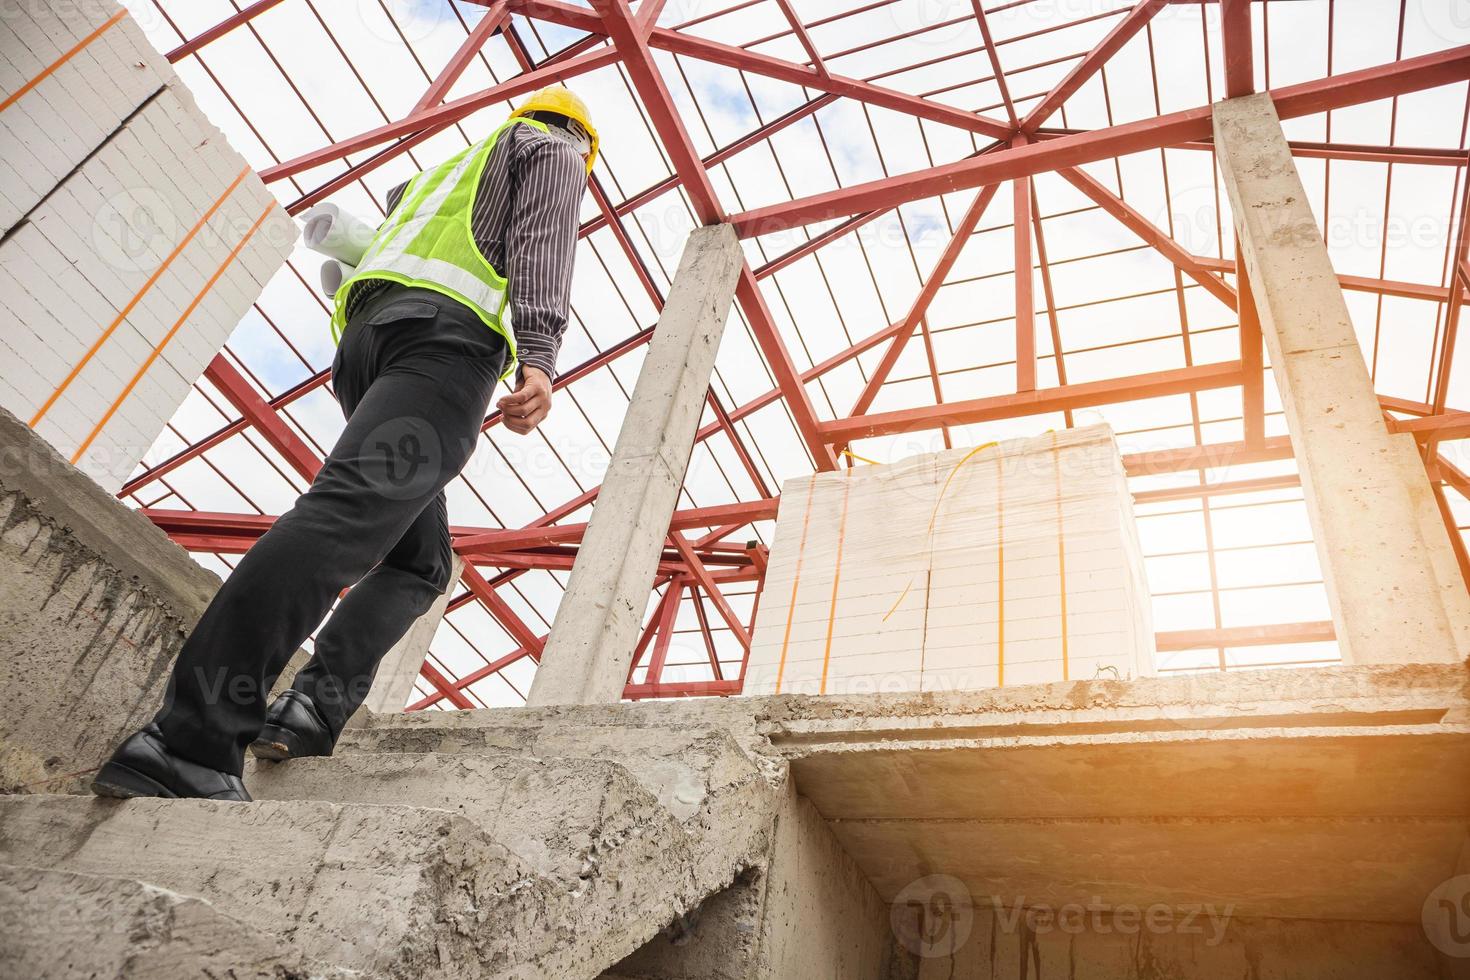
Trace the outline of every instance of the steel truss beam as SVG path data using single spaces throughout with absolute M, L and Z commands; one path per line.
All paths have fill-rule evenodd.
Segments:
M 666 28 L 655 28 L 640 38 L 644 48 L 655 48 L 848 98 L 995 138 L 1008 138 L 1014 129 L 1006 122 L 845 76 L 825 74 L 813 68 Z M 621 50 L 623 46 L 613 23 L 598 14 L 604 11 L 603 0 L 591 0 L 596 12 L 554 0 L 513 0 L 512 9 L 523 15 L 596 34 L 608 35 Z
M 686 131 L 645 39 L 625 0 L 596 0 L 594 5 L 646 109 L 702 225 L 723 222 L 724 214 L 702 161 Z M 786 404 L 818 469 L 836 469 L 835 457 L 821 436 L 815 410 L 749 266 L 744 263 L 735 296 L 785 398 Z
M 823 435 L 835 442 L 845 444 L 855 439 L 1030 415 L 1057 413 L 1067 410 L 1240 385 L 1242 381 L 1241 362 L 1229 361 L 1077 384 L 841 419 L 822 424 Z
M 1075 135 L 1068 135 L 923 170 L 861 184 L 733 215 L 730 220 L 742 237 L 753 237 L 938 195 L 1206 138 L 1211 133 L 1211 109 L 1209 105 Z M 1388 64 L 1275 89 L 1271 93 L 1281 119 L 1296 118 L 1470 79 L 1470 49 L 1468 45 Z
M 1256 328 L 1241 311 L 1242 360 L 1079 384 L 1034 390 L 1034 347 L 1028 352 L 1022 324 L 1035 300 L 1017 277 L 1017 394 L 864 416 L 969 235 L 958 233 L 905 318 L 805 371 L 797 371 L 760 293 L 758 282 L 906 201 L 980 184 L 992 196 L 1002 180 L 1013 181 L 1017 267 L 1032 265 L 1030 225 L 1037 224 L 1035 248 L 1043 248 L 1029 177 L 1054 169 L 1223 303 L 1236 307 L 1236 292 L 1223 277 L 1236 263 L 1191 255 L 1077 165 L 1162 145 L 1209 149 L 1209 107 L 1089 132 L 1043 130 L 1041 125 L 1148 23 L 1167 0 L 1141 0 L 1019 123 L 979 2 L 974 5 L 1010 123 L 831 73 L 791 3 L 774 0 L 812 64 L 804 66 L 655 25 L 662 2 L 644 0 L 635 16 L 625 0 L 592 0 L 594 11 L 553 0 L 472 0 L 491 8 L 406 117 L 268 169 L 266 179 L 279 180 L 375 146 L 383 148 L 292 204 L 294 213 L 483 107 L 550 81 L 622 61 L 674 166 L 676 174 L 615 205 L 596 189 L 600 215 L 582 226 L 584 235 L 609 225 L 635 271 L 643 262 L 618 220 L 669 190 L 685 187 L 701 223 L 725 220 L 707 171 L 844 96 L 1003 141 L 966 160 L 737 215 L 732 219 L 744 237 L 840 216 L 847 220 L 756 270 L 744 269 L 738 296 L 778 387 L 728 412 L 712 397 L 716 421 L 699 429 L 698 440 L 725 430 L 758 487 L 763 484 L 732 424 L 783 398 L 819 469 L 835 465 L 829 445 L 889 432 L 1035 414 L 1240 384 L 1244 391 L 1245 442 L 1130 455 L 1124 460 L 1130 474 L 1196 469 L 1290 457 L 1285 439 L 1264 437 Z M 717 543 L 746 522 L 774 518 L 776 499 L 678 512 L 660 570 L 667 594 L 639 648 L 654 644 L 647 680 L 627 688 L 628 697 L 737 693 L 741 682 L 721 679 L 698 591 L 704 589 L 748 652 L 749 635 L 718 592 L 717 583 L 755 578 L 764 573 L 754 554 L 732 569 L 729 547 Z M 703 159 L 696 153 L 651 53 L 657 49 L 797 84 L 822 94 Z M 1470 77 L 1469 47 L 1273 91 L 1282 118 L 1379 99 Z M 325 380 L 325 373 L 266 401 L 222 358 L 209 374 L 243 418 L 128 484 L 126 494 L 252 425 L 308 480 L 320 462 L 277 412 Z M 537 67 L 519 50 L 524 74 L 447 105 L 441 100 L 509 11 L 587 31 L 589 35 Z M 520 530 L 457 528 L 456 550 L 473 561 L 518 569 L 569 567 L 584 524 L 550 525 L 596 498 L 593 487 Z M 1470 436 L 1468 416 L 1444 409 L 1445 389 L 1462 291 L 1460 262 L 1449 288 L 1343 276 L 1343 288 L 1451 303 L 1450 325 L 1431 404 L 1384 404 L 1384 408 L 1420 416 L 1387 424 L 1424 442 L 1433 468 L 1435 441 Z M 520 658 L 538 655 L 543 642 L 494 591 L 519 570 L 488 581 L 467 562 L 465 588 L 491 611 L 520 646 L 517 651 L 453 683 L 426 663 L 424 675 L 437 692 L 417 707 L 445 698 L 468 708 L 463 689 Z M 707 682 L 664 684 L 660 673 L 679 597 L 687 588 L 694 598 L 717 679 Z M 889 349 L 849 418 L 819 422 L 803 385 L 886 341 Z M 193 521 L 174 512 L 148 512 L 191 546 L 224 551 L 252 539 L 272 518 L 196 514 Z M 1227 93 L 1253 90 L 1249 0 L 1220 0 Z M 1466 166 L 1464 151 L 1299 143 L 1301 156 Z M 1208 647 L 1317 639 L 1318 623 L 1271 627 L 1265 640 L 1215 629 L 1186 637 L 1160 635 L 1161 645 L 1198 640 Z M 1159 500 L 1244 492 L 1291 484 L 1289 475 L 1148 492 Z M 279 2 L 260 0 L 169 53 L 181 59 Z M 652 331 L 641 331 L 557 379 L 560 388 L 647 341 Z M 683 528 L 715 527 L 692 543 L 681 533 Z M 658 292 L 645 269 L 640 278 L 656 305 Z

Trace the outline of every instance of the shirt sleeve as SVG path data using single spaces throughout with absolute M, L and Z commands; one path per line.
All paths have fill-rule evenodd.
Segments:
M 388 193 L 387 200 L 387 214 L 391 215 L 400 201 L 409 181 L 405 181 L 393 187 Z
M 570 287 L 578 233 L 580 203 L 587 179 L 584 161 L 573 147 L 559 139 L 532 141 L 517 169 L 506 238 L 507 274 L 512 322 L 521 365 L 538 368 L 554 379 L 558 352 L 568 320 Z

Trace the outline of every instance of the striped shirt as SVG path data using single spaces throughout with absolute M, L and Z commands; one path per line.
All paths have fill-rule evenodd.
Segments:
M 587 185 L 585 162 L 573 147 L 565 141 L 527 125 L 514 125 L 501 134 L 480 179 L 471 225 L 477 247 L 494 268 L 508 280 L 510 324 L 515 337 L 520 365 L 538 368 L 554 379 L 558 351 L 568 320 L 570 286 L 578 234 L 580 201 Z M 348 318 L 367 296 L 391 284 L 384 280 L 368 280 L 352 291 L 347 303 Z M 397 207 L 407 181 L 389 191 L 389 214 Z

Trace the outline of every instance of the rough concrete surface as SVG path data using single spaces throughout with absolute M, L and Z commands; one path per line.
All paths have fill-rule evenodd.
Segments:
M 621 700 L 642 619 L 705 404 L 710 377 L 744 261 L 740 241 L 729 224 L 695 228 L 687 238 L 677 270 L 660 313 L 608 467 L 527 699 L 535 705 L 613 703 Z
M 1457 666 L 1274 672 L 1233 679 L 1238 702 L 1216 701 L 1212 711 L 1192 700 L 1131 706 L 1082 699 L 1071 709 L 1056 704 L 1054 691 L 1013 691 L 1009 697 L 1033 702 L 1028 711 L 997 697 L 952 701 L 935 714 L 907 715 L 896 700 L 863 714 L 820 711 L 807 718 L 788 717 L 770 738 L 791 762 L 795 786 L 818 807 L 884 898 L 893 901 L 914 881 L 938 869 L 961 880 L 967 899 L 1011 906 L 1027 902 L 1186 905 L 1210 901 L 1233 906 L 1237 915 L 1413 923 L 1427 895 L 1451 874 L 1470 826 L 1470 727 L 1463 719 L 1466 669 Z M 1155 692 L 1178 696 L 1195 692 L 1165 687 Z
M 26 694 L 5 699 L 0 710 L 0 792 L 64 792 L 82 787 L 86 775 L 125 737 L 146 722 L 159 707 L 169 671 L 181 644 L 219 586 L 220 578 L 195 562 L 150 521 L 111 496 L 12 415 L 0 409 L 0 597 L 0 688 Z M 305 656 L 299 650 L 277 686 L 286 685 Z
M 1327 922 L 1294 920 L 1210 919 L 1208 915 L 1156 915 L 1150 928 L 1146 907 L 1116 919 L 1093 919 L 1081 911 L 975 910 L 952 921 L 927 956 L 917 958 L 917 980 L 1193 980 L 1449 980 L 1437 968 L 1433 952 L 1415 927 L 1396 924 Z M 964 934 L 965 939 L 952 954 L 946 945 Z
M 776 796 L 770 784 L 727 734 L 707 731 L 684 733 L 676 766 L 666 753 L 636 751 L 649 787 L 616 760 L 617 744 L 601 746 L 602 757 L 537 757 L 506 749 L 450 754 L 346 751 L 334 758 L 255 765 L 247 777 L 260 802 L 247 805 L 154 801 L 111 802 L 47 796 L 0 798 L 0 861 L 27 861 L 72 872 L 121 876 L 202 899 L 219 911 L 283 939 L 302 957 L 373 977 L 592 977 L 638 948 L 766 856 Z
M 468 819 L 445 811 L 402 806 L 343 806 L 313 802 L 227 804 L 198 801 L 138 800 L 120 803 L 76 797 L 34 796 L 0 799 L 0 862 L 24 861 L 49 869 L 130 878 L 206 900 L 221 912 L 280 939 L 305 958 L 373 977 L 457 977 L 471 963 L 471 976 L 518 978 L 577 975 L 588 971 L 587 950 L 577 947 L 568 892 L 536 873 Z
M 785 764 L 754 752 L 758 738 L 751 718 L 703 718 L 677 710 L 668 718 L 642 713 L 643 724 L 618 725 L 619 712 L 605 710 L 616 706 L 587 706 L 583 708 L 514 709 L 508 712 L 430 712 L 372 716 L 361 725 L 345 731 L 338 747 L 339 757 L 354 753 L 440 753 L 462 755 L 511 752 L 546 760 L 572 758 L 605 761 L 620 766 L 681 824 L 695 845 L 698 881 L 727 883 L 735 870 L 759 862 L 765 852 L 767 834 L 775 803 L 772 787 L 784 780 Z M 705 702 L 714 709 L 721 703 Z
M 758 869 L 708 901 L 678 929 L 668 930 L 603 976 L 603 980 L 781 980 L 785 978 L 832 978 L 836 980 L 888 980 L 900 955 L 889 926 L 889 908 L 844 850 L 814 807 L 789 786 L 784 790 L 769 853 Z
M 619 724 L 616 712 L 610 715 L 598 705 L 579 709 L 441 712 L 372 715 L 358 726 L 344 732 L 337 753 L 516 753 L 542 759 L 569 757 L 606 760 L 625 768 L 658 802 L 681 820 L 695 816 L 709 799 L 718 800 L 735 790 L 757 788 L 757 775 L 776 782 L 784 773 L 784 766 L 756 752 L 762 741 L 755 733 L 753 719 L 747 714 L 742 729 L 737 718 L 714 717 L 702 719 L 678 713 L 668 718 L 643 715 L 643 723 Z
M 4 975 L 283 978 L 347 971 L 363 980 L 512 977 L 659 980 L 928 980 L 937 977 L 1171 978 L 1432 976 L 1414 911 L 1434 881 L 1470 872 L 1470 673 L 1464 664 L 1410 664 L 1038 685 L 989 691 L 815 698 L 798 696 L 404 714 L 366 714 L 342 736 L 337 757 L 251 767 L 246 781 L 264 801 L 248 805 L 34 796 L 0 797 L 0 862 L 36 868 L 0 874 L 3 955 L 25 965 Z M 6 701 L 0 771 L 10 789 L 55 789 L 66 781 L 28 783 L 90 766 L 153 708 L 176 646 L 215 582 L 142 518 L 88 484 L 39 479 L 0 471 L 0 584 L 6 589 L 0 679 L 35 696 Z M 1078 935 L 1004 923 L 1009 908 L 1099 898 L 1111 904 L 1234 905 L 1228 939 L 1208 947 L 1182 933 Z M 890 902 L 903 916 L 936 900 L 915 881 L 950 874 L 975 901 L 997 901 L 952 958 L 919 957 L 897 941 Z M 44 958 L 59 925 L 83 936 L 68 957 Z M 44 463 L 13 422 L 0 435 Z M 1440 957 L 1444 978 L 1468 962 Z
M 275 937 L 218 911 L 208 902 L 124 878 L 0 865 L 0 908 L 7 910 L 5 928 L 0 930 L 0 976 L 29 980 L 69 980 L 80 977 L 150 980 L 177 977 L 207 977 L 232 980 L 348 980 L 347 973 L 308 965 Z
M 372 716 L 345 735 L 337 758 L 255 767 L 247 777 L 258 794 L 283 799 L 244 806 L 144 801 L 121 804 L 41 797 L 0 800 L 0 857 L 78 873 L 119 875 L 196 897 L 254 929 L 287 937 L 294 954 L 379 977 L 529 976 L 687 980 L 918 980 L 955 975 L 1035 978 L 1074 968 L 1077 978 L 1419 976 L 1434 956 L 1411 916 L 1432 876 L 1464 874 L 1468 800 L 1463 777 L 1470 686 L 1464 665 L 1409 665 L 1050 685 L 970 694 L 760 699 Z M 1080 903 L 1228 907 L 1240 931 L 1216 946 L 1165 932 L 1120 939 L 1012 927 L 985 946 L 975 932 L 943 968 L 895 943 L 889 908 L 932 907 L 934 895 L 910 886 L 927 874 L 955 875 L 972 900 L 1012 907 Z
M 0 687 L 26 695 L 8 699 L 0 718 L 0 790 L 44 792 L 70 789 L 68 774 L 94 766 L 118 740 L 142 724 L 158 706 L 169 669 L 188 628 L 195 622 L 220 582 L 143 517 L 130 510 L 65 461 L 20 421 L 0 410 L 0 592 Z
M 677 786 L 689 809 L 680 821 L 621 765 L 607 759 L 570 758 L 536 759 L 500 750 L 472 754 L 344 754 L 334 759 L 305 759 L 278 766 L 257 766 L 250 782 L 259 799 L 324 799 L 341 802 L 384 804 L 406 802 L 460 813 L 566 892 L 571 900 L 565 911 L 577 946 L 597 949 L 610 962 L 630 953 L 764 856 L 774 804 L 772 790 L 747 761 L 743 783 L 686 781 Z
M 1447 581 L 1450 543 L 1444 523 L 1422 520 L 1429 491 L 1423 465 L 1404 466 L 1404 445 L 1390 436 L 1340 283 L 1270 94 L 1260 93 L 1216 102 L 1212 109 L 1215 154 L 1230 201 L 1235 231 L 1292 444 L 1342 658 L 1346 663 L 1457 662 L 1470 655 L 1470 601 L 1462 575 Z
M 501 753 L 469 755 L 348 754 L 335 758 L 313 758 L 257 766 L 249 782 L 253 795 L 260 800 L 314 800 L 385 805 L 406 803 L 460 813 L 540 871 L 572 887 L 587 887 L 595 877 L 610 873 L 617 881 L 624 860 L 626 850 L 648 846 L 662 854 L 671 886 L 690 875 L 691 855 L 681 827 L 621 767 L 605 762 L 576 759 L 541 760 Z M 646 853 L 631 860 L 647 860 Z

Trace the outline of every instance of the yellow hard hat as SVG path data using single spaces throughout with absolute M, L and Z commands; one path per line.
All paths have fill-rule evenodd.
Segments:
M 542 111 L 556 113 L 575 121 L 585 129 L 590 139 L 591 148 L 586 158 L 586 170 L 590 173 L 598 153 L 599 136 L 592 123 L 587 105 L 580 97 L 562 85 L 550 85 L 536 92 L 512 113 L 511 118 L 526 116 L 533 112 Z

